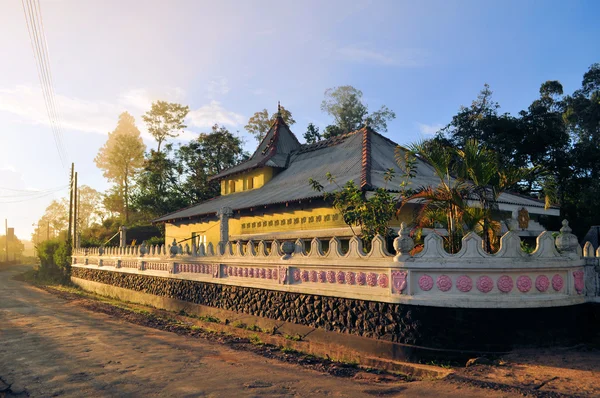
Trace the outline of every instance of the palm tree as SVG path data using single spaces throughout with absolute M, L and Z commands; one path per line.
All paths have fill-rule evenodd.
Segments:
M 416 201 L 422 205 L 416 219 L 417 227 L 433 226 L 432 221 L 440 223 L 448 229 L 447 243 L 450 251 L 455 252 L 459 250 L 460 237 L 467 231 L 476 231 L 482 235 L 486 250 L 491 252 L 497 240 L 496 236 L 499 231 L 499 223 L 493 220 L 493 212 L 498 209 L 498 200 L 501 194 L 521 181 L 526 180 L 533 173 L 539 172 L 538 168 L 533 169 L 505 167 L 500 163 L 496 153 L 479 144 L 476 140 L 468 140 L 462 148 L 454 148 L 435 139 L 411 145 L 409 149 L 415 156 L 427 162 L 433 169 L 440 182 L 437 187 L 426 186 L 418 188 L 404 199 L 402 205 L 410 201 Z

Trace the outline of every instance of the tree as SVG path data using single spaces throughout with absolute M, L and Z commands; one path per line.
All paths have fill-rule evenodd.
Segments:
M 228 168 L 232 167 L 249 157 L 243 150 L 243 143 L 241 139 L 233 134 L 225 127 L 214 124 L 211 133 L 201 133 L 197 139 L 179 147 L 175 154 L 175 159 L 179 174 L 180 188 L 189 198 L 192 204 L 212 198 L 220 194 L 220 188 L 217 182 L 209 182 L 209 178 Z
M 102 169 L 104 177 L 113 182 L 116 186 L 114 192 L 122 200 L 125 217 L 125 222 L 129 223 L 129 212 L 130 188 L 132 181 L 143 165 L 145 147 L 139 131 L 135 124 L 134 118 L 128 113 L 124 112 L 119 116 L 119 120 L 116 128 L 109 136 L 107 141 L 103 147 L 99 150 L 98 154 L 94 160 L 98 168 Z
M 351 229 L 355 236 L 359 236 L 353 227 L 360 227 L 361 231 L 360 235 L 368 248 L 375 235 L 380 235 L 385 238 L 389 237 L 392 232 L 390 227 L 390 223 L 395 213 L 397 201 L 394 195 L 384 188 L 379 188 L 369 197 L 351 180 L 342 186 L 338 185 L 334 176 L 327 172 L 326 177 L 330 184 L 335 184 L 338 189 L 333 192 L 326 192 L 322 184 L 318 181 L 310 178 L 309 183 L 314 190 L 322 193 L 325 200 L 330 200 L 334 208 L 340 212 L 344 221 Z M 394 174 L 393 170 L 388 170 L 385 174 L 384 178 L 386 183 L 390 181 L 394 178 Z
M 177 137 L 181 131 L 187 127 L 184 123 L 185 118 L 189 112 L 189 106 L 185 106 L 175 103 L 171 103 L 164 101 L 157 101 L 152 104 L 151 110 L 141 117 L 147 125 L 148 130 L 158 143 L 157 153 L 161 151 L 161 144 L 169 137 Z
M 211 133 L 201 133 L 198 138 L 185 145 L 181 145 L 175 150 L 171 144 L 167 144 L 164 151 L 160 152 L 152 150 L 147 156 L 142 170 L 137 180 L 137 186 L 134 198 L 134 204 L 138 211 L 144 212 L 148 218 L 153 218 L 214 197 L 220 194 L 219 184 L 213 181 L 209 181 L 210 177 L 246 159 L 248 155 L 243 151 L 241 139 L 232 134 L 224 127 L 214 124 Z
M 6 260 L 9 261 L 20 258 L 24 250 L 24 244 L 15 236 L 10 237 L 8 241 L 8 259 L 6 253 L 6 235 L 0 235 L 0 263 Z
M 319 128 L 314 125 L 313 123 L 309 123 L 308 127 L 307 125 L 307 130 L 304 134 L 304 138 L 307 144 L 312 144 L 318 141 L 322 138 L 321 134 L 319 132 Z
M 245 129 L 254 136 L 256 140 L 260 143 L 275 121 L 278 115 L 278 113 L 274 113 L 270 117 L 267 109 L 263 109 L 262 111 L 257 112 L 249 119 Z M 279 106 L 279 114 L 280 114 L 285 123 L 289 126 L 295 124 L 295 122 L 290 111 L 286 110 L 283 106 Z
M 367 105 L 362 102 L 363 92 L 351 86 L 347 85 L 327 89 L 325 92 L 325 98 L 322 102 L 321 106 L 321 110 L 334 118 L 334 124 L 339 128 L 336 130 L 332 129 L 325 134 L 332 136 L 357 130 L 367 123 L 376 131 L 387 132 L 387 122 L 396 118 L 396 114 L 385 105 L 378 110 L 369 114 Z
M 47 208 L 42 216 L 38 221 L 35 229 L 32 235 L 32 242 L 37 245 L 40 242 L 47 240 L 48 238 L 52 239 L 68 229 L 68 202 L 66 198 L 63 198 L 59 200 L 53 200 Z
M 416 156 L 427 162 L 433 169 L 440 182 L 437 186 L 425 186 L 417 188 L 403 200 L 403 204 L 417 201 L 422 205 L 416 221 L 418 227 L 434 227 L 436 222 L 448 227 L 447 245 L 452 252 L 458 251 L 462 235 L 468 231 L 475 231 L 480 233 L 489 252 L 493 251 L 497 243 L 498 224 L 493 218 L 493 212 L 498 209 L 497 203 L 501 194 L 536 171 L 528 168 L 518 168 L 502 163 L 495 152 L 480 144 L 475 140 L 469 139 L 462 148 L 444 145 L 439 141 L 411 145 L 410 151 Z M 478 201 L 478 206 L 471 206 L 470 201 Z
M 102 203 L 103 201 L 103 195 L 96 190 L 86 185 L 83 185 L 78 188 L 78 194 L 79 200 L 77 205 L 78 219 L 78 230 L 81 231 L 90 227 L 94 224 L 100 223 L 105 216 L 105 214 Z

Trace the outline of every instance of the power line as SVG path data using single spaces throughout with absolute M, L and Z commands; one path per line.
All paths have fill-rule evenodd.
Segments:
M 33 53 L 34 58 L 41 87 L 45 105 L 59 158 L 65 172 L 66 173 L 67 154 L 62 139 L 62 129 L 61 120 L 57 108 L 48 58 L 48 54 L 47 45 L 40 11 L 39 0 L 37 2 L 37 6 L 30 0 L 22 0 L 22 4 Z
M 55 192 L 48 192 L 32 197 L 25 198 L 17 200 L 12 200 L 4 201 L 0 200 L 1 204 L 18 203 L 30 201 L 40 199 L 45 197 L 57 193 Z

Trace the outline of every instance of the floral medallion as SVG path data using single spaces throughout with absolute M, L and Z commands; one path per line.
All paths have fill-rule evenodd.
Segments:
M 513 280 L 510 276 L 506 275 L 504 275 L 499 278 L 497 282 L 497 286 L 500 291 L 504 293 L 508 293 L 511 292 L 514 286 Z
M 552 278 L 552 286 L 555 291 L 559 291 L 563 289 L 564 283 L 563 279 L 559 274 L 555 274 Z
M 537 290 L 541 292 L 543 292 L 547 291 L 548 287 L 549 287 L 550 283 L 549 279 L 544 275 L 540 275 L 536 278 L 535 285 Z
M 358 285 L 365 285 L 366 281 L 366 277 L 365 273 L 361 272 L 359 272 L 356 276 L 356 280 Z
M 525 293 L 529 291 L 532 287 L 532 281 L 530 277 L 525 275 L 524 275 L 517 277 L 517 282 L 516 282 L 518 290 L 521 292 Z
M 372 287 L 377 285 L 377 274 L 370 272 L 372 273 L 368 273 L 366 279 L 367 284 Z
M 476 285 L 478 290 L 483 293 L 489 293 L 493 288 L 494 284 L 492 278 L 491 278 L 487 276 L 482 276 L 478 278 L 477 283 Z
M 456 282 L 456 286 L 459 291 L 464 292 L 468 292 L 472 290 L 473 284 L 472 280 L 469 276 L 465 275 L 462 275 L 457 278 Z
M 387 288 L 389 285 L 389 279 L 387 274 L 379 274 L 378 279 L 378 285 L 383 288 Z
M 346 283 L 352 285 L 353 283 L 354 285 L 356 280 L 355 273 L 353 272 L 347 272 L 345 276 L 346 282 Z
M 337 283 L 342 284 L 346 283 L 345 282 L 345 273 L 342 271 L 338 271 L 336 275 L 336 277 Z
M 451 289 L 452 285 L 452 281 L 450 277 L 446 275 L 442 275 L 437 278 L 437 282 L 436 282 L 438 289 L 444 292 L 448 291 Z
M 424 275 L 420 277 L 418 282 L 419 284 L 420 289 L 424 291 L 429 291 L 432 289 L 433 285 L 433 278 L 428 275 Z

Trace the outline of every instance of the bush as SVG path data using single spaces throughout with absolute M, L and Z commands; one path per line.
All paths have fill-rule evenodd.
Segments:
M 52 239 L 40 243 L 37 248 L 40 261 L 40 266 L 35 272 L 36 275 L 32 275 L 32 279 L 38 281 L 45 281 L 57 283 L 68 283 L 71 271 L 71 247 L 66 241 L 58 239 Z

